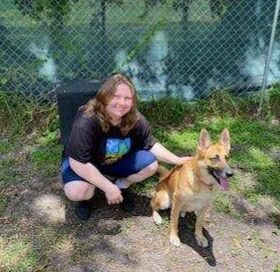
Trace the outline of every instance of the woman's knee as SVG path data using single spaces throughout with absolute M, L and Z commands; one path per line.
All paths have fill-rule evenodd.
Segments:
M 151 173 L 151 175 L 155 174 L 158 168 L 158 161 L 155 161 L 147 167 L 149 172 Z
M 93 185 L 86 183 L 88 182 L 77 181 L 73 181 L 64 185 L 64 191 L 66 196 L 72 201 L 79 201 L 91 199 L 93 197 L 95 188 Z
M 140 171 L 139 174 L 141 173 L 141 174 L 146 176 L 149 177 L 156 173 L 156 172 L 158 168 L 158 163 L 159 162 L 155 161 L 153 162 Z

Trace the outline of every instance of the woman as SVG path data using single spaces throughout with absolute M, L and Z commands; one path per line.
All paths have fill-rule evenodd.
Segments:
M 90 201 L 93 197 L 96 186 L 105 193 L 108 204 L 119 204 L 122 209 L 126 211 L 132 211 L 134 208 L 133 198 L 127 189 L 131 184 L 142 181 L 151 176 L 156 172 L 158 165 L 157 160 L 172 164 L 182 164 L 190 157 L 179 157 L 168 150 L 153 138 L 150 130 L 150 126 L 146 119 L 137 111 L 137 98 L 136 91 L 131 81 L 123 75 L 116 74 L 107 79 L 95 97 L 79 109 L 75 118 L 70 136 L 69 141 L 64 153 L 65 155 L 62 161 L 62 177 L 64 184 L 64 191 L 67 197 L 72 201 L 77 202 L 75 211 L 78 218 L 85 220 L 89 218 L 91 213 Z M 115 182 L 110 181 L 108 176 L 117 178 Z

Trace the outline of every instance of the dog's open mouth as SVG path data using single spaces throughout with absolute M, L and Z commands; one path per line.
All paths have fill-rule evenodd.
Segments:
M 210 174 L 214 177 L 220 186 L 222 190 L 229 190 L 229 181 L 225 173 L 224 172 L 224 171 L 213 169 L 215 168 L 208 167 L 208 170 Z

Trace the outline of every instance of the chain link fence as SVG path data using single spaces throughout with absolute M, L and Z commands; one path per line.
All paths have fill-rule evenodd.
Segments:
M 55 87 L 60 83 L 69 81 L 73 82 L 77 79 L 101 80 L 113 72 L 121 71 L 130 76 L 135 84 L 142 99 L 148 99 L 166 96 L 174 96 L 191 100 L 195 98 L 206 97 L 214 89 L 228 89 L 237 95 L 245 95 L 254 91 L 259 91 L 264 81 L 265 68 L 277 0 L 142 0 L 138 1 L 124 0 L 2 0 L 0 4 L 0 90 L 7 92 L 21 92 L 28 98 L 47 102 L 55 100 Z M 280 80 L 280 58 L 279 27 L 277 29 L 266 82 L 270 85 Z

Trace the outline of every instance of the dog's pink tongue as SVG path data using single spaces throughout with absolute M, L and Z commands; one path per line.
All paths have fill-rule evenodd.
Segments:
M 220 185 L 222 188 L 222 190 L 229 190 L 229 182 L 227 178 L 220 178 L 219 181 L 220 181 Z

